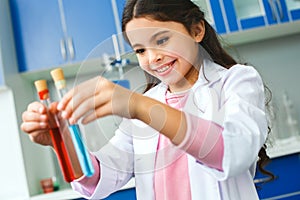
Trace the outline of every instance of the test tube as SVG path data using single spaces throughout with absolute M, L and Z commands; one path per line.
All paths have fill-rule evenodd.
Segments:
M 51 138 L 54 150 L 55 150 L 59 163 L 64 179 L 66 182 L 70 182 L 74 180 L 75 178 L 73 170 L 71 161 L 64 142 L 63 141 L 62 135 L 59 128 L 59 124 L 57 116 L 54 114 L 48 109 L 47 111 L 48 116 L 49 120 L 49 131 Z M 37 80 L 39 81 L 35 81 L 35 86 L 37 90 L 39 97 L 40 101 L 48 108 L 49 108 L 51 102 L 46 80 Z
M 71 124 L 67 121 L 71 135 L 80 164 L 82 171 L 83 172 L 85 176 L 90 177 L 94 174 L 95 171 L 92 164 L 89 153 L 82 140 L 81 136 L 81 132 L 80 128 L 78 124 Z M 66 82 L 63 71 L 61 68 L 56 68 L 58 69 L 55 69 L 50 72 L 55 84 L 59 97 L 62 98 L 64 94 L 66 94 L 67 91 Z

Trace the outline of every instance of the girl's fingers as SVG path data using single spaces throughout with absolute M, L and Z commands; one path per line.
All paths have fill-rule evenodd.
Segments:
M 83 112 L 86 112 L 85 113 L 89 110 L 94 108 L 98 105 L 94 101 L 95 97 L 101 95 L 107 91 L 107 87 L 103 87 L 104 84 L 106 84 L 104 79 L 100 77 L 95 77 L 97 78 L 92 79 L 81 84 L 74 88 L 64 96 L 61 102 L 59 103 L 58 108 L 59 110 L 63 110 L 63 115 L 61 115 L 65 118 L 70 118 L 72 117 L 77 120 L 78 119 L 83 116 Z
M 73 112 L 70 117 L 70 122 L 73 123 L 77 122 L 78 120 L 79 119 L 83 117 L 89 113 L 93 113 L 97 108 L 101 108 L 103 104 L 108 103 L 106 102 L 110 100 L 110 98 L 106 96 L 108 95 L 103 92 L 104 93 L 99 93 L 92 96 L 91 96 L 87 99 L 77 106 L 77 108 L 73 110 Z
M 27 108 L 27 112 L 28 111 L 34 112 L 42 114 L 46 114 L 47 109 L 46 108 L 42 103 L 38 102 L 32 102 L 34 103 L 30 103 Z
M 52 102 L 49 107 L 50 112 L 55 114 L 58 113 L 57 107 L 58 103 L 59 102 Z
M 62 117 L 66 119 L 68 119 L 72 117 L 78 108 L 79 106 L 84 105 L 86 101 L 89 101 L 88 97 L 80 96 L 81 95 L 76 95 L 69 99 L 69 100 L 64 106 L 63 110 L 62 111 Z
M 57 108 L 60 112 L 61 111 L 65 110 L 65 107 L 69 104 L 67 103 L 71 100 L 73 92 L 73 89 L 71 90 L 67 93 L 66 93 L 62 99 L 60 101 L 57 106 Z
M 48 124 L 45 122 L 23 122 L 21 125 L 21 130 L 26 133 L 30 134 L 39 130 L 43 130 L 43 131 L 47 130 Z
M 68 114 L 79 105 L 87 98 L 89 98 L 89 96 L 92 96 L 95 90 L 95 84 L 91 83 L 94 82 L 95 82 L 95 77 L 94 79 L 87 81 L 79 85 L 72 89 L 67 93 L 64 96 L 59 103 L 57 107 L 58 110 L 62 111 L 64 110 Z
M 124 117 L 130 117 L 129 110 L 129 103 L 132 92 L 129 92 L 128 90 L 117 85 L 112 85 L 112 87 L 103 88 L 100 92 L 90 97 L 84 101 L 79 105 L 73 108 L 73 112 L 68 111 L 68 115 L 71 123 L 77 123 L 78 119 L 83 118 L 82 123 L 88 123 L 98 118 L 113 114 L 115 114 Z
M 66 113 L 68 112 L 69 117 L 70 117 L 69 119 L 71 123 L 75 123 L 81 118 L 85 115 L 95 107 L 94 102 L 94 98 L 91 98 L 87 99 L 83 102 L 76 108 L 72 108 L 75 109 L 71 112 L 66 109 Z
M 124 117 L 130 118 L 129 109 L 129 103 L 132 92 L 126 89 L 121 87 L 121 86 L 116 85 L 112 88 L 104 92 L 100 93 L 93 98 L 93 102 L 92 103 L 93 107 L 91 107 L 90 112 L 86 113 L 85 114 L 82 120 L 82 124 L 86 124 L 97 119 L 98 118 L 105 117 L 105 116 L 113 114 L 118 115 Z
M 87 124 L 97 119 L 98 118 L 100 118 L 108 115 L 108 113 L 111 113 L 111 104 L 106 104 L 101 107 L 97 109 L 96 109 L 92 112 L 90 112 L 84 116 L 82 120 L 82 124 Z
M 47 122 L 48 119 L 47 114 L 42 114 L 35 112 L 29 111 L 25 111 L 24 113 L 23 111 L 22 118 L 23 122 Z
M 51 138 L 48 132 L 49 131 L 42 130 L 38 130 L 29 134 L 29 138 L 34 142 L 42 145 L 51 145 L 52 147 L 52 143 Z

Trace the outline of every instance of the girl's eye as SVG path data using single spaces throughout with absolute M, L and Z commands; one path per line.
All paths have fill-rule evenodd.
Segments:
M 137 54 L 141 54 L 145 52 L 145 49 L 136 49 L 135 52 Z
M 164 38 L 157 40 L 156 44 L 157 42 L 157 45 L 162 45 L 168 41 L 169 39 L 169 37 L 164 37 Z

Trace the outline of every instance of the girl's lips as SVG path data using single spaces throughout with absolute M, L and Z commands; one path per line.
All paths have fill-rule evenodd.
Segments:
M 167 63 L 160 67 L 155 70 L 160 76 L 163 76 L 167 74 L 171 71 L 172 71 L 173 65 L 174 64 L 176 60 L 173 61 L 168 63 Z

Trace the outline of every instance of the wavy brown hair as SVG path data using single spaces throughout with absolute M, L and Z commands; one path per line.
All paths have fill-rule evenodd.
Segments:
M 203 21 L 205 25 L 205 34 L 203 40 L 199 43 L 205 50 L 209 55 L 212 60 L 216 63 L 228 69 L 237 63 L 234 58 L 229 55 L 222 46 L 220 42 L 217 34 L 213 27 L 205 20 L 204 12 L 200 10 L 200 8 L 191 1 L 187 0 L 127 0 L 126 4 L 123 11 L 122 22 L 122 27 L 123 35 L 125 39 L 129 43 L 126 33 L 125 29 L 128 22 L 135 18 L 140 18 L 144 17 L 159 21 L 172 21 L 177 22 L 182 24 L 190 34 L 193 26 L 198 24 Z M 266 152 L 266 145 L 263 145 L 258 154 L 259 159 L 257 163 L 258 165 L 258 169 L 264 174 L 268 175 L 270 177 L 269 181 L 274 179 L 274 175 L 268 171 L 264 169 L 266 165 L 270 160 Z M 145 91 L 146 91 L 158 84 L 161 81 L 145 72 L 147 83 Z M 266 104 L 268 104 L 270 100 L 266 100 Z

